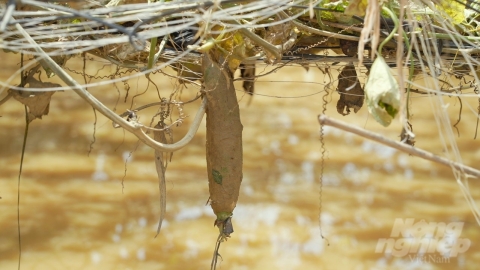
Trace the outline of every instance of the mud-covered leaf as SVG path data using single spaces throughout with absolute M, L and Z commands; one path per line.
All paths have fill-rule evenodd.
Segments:
M 365 96 L 369 112 L 374 118 L 374 119 L 385 127 L 389 125 L 398 112 L 400 107 L 400 93 L 397 81 L 396 81 L 391 72 L 390 68 L 382 57 L 378 56 L 372 65 L 369 76 L 365 85 Z
M 353 109 L 356 114 L 363 105 L 364 99 L 364 91 L 358 79 L 354 64 L 350 63 L 345 66 L 341 72 L 338 77 L 338 85 L 337 90 L 340 95 L 340 99 L 337 103 L 337 112 L 343 115 L 347 115 L 350 113 L 350 109 Z
M 219 218 L 221 213 L 227 213 L 232 214 L 238 200 L 239 193 L 243 175 L 242 170 L 243 166 L 242 133 L 243 128 L 240 118 L 240 113 L 235 88 L 233 82 L 233 75 L 229 70 L 224 58 L 216 59 L 210 51 L 204 54 L 202 62 L 204 71 L 204 78 L 203 83 L 205 91 L 205 97 L 207 101 L 206 112 L 206 147 L 207 169 L 211 207 L 213 211 L 219 220 L 226 220 Z
M 28 107 L 28 121 L 30 122 L 37 118 L 41 120 L 43 115 L 48 115 L 49 111 L 49 106 L 51 97 L 56 91 L 47 91 L 43 92 L 37 91 L 19 91 L 10 89 L 9 91 L 15 99 Z M 43 88 L 48 89 L 52 88 L 61 87 L 61 85 L 54 83 L 47 82 L 43 82 L 39 81 L 32 77 L 27 78 L 27 83 L 30 88 Z

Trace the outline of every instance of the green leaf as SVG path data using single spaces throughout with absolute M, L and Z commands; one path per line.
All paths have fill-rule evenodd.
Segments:
M 395 116 L 398 112 L 398 110 L 394 108 L 394 107 L 389 104 L 385 103 L 380 100 L 378 103 L 378 105 L 382 108 L 384 108 L 389 115 L 393 118 L 395 117 Z
M 221 185 L 223 180 L 223 177 L 220 172 L 214 169 L 212 169 L 212 173 L 214 181 L 218 184 Z

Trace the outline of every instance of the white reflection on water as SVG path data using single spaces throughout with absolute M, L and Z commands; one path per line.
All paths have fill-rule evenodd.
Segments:
M 106 161 L 105 155 L 104 153 L 100 153 L 97 158 L 96 161 L 96 167 L 95 171 L 92 176 L 92 180 L 95 181 L 104 181 L 108 180 L 108 174 L 104 171 L 105 159 Z
M 320 255 L 324 250 L 325 246 L 324 247 L 324 242 L 319 235 L 319 230 L 317 227 L 313 226 L 309 230 L 310 236 L 309 240 L 302 244 L 302 248 L 301 251 L 306 254 Z
M 253 230 L 257 229 L 260 225 L 264 226 L 271 227 L 275 225 L 280 215 L 281 209 L 278 205 L 270 204 L 242 204 L 236 206 L 234 215 L 236 222 L 237 226 L 245 228 L 243 229 Z
M 194 206 L 192 207 L 185 207 L 181 209 L 180 209 L 179 213 L 175 216 L 175 221 L 195 220 L 203 216 L 204 213 L 206 212 L 204 208 L 206 208 L 207 207 L 198 206 Z
M 102 258 L 102 255 L 98 252 L 95 251 L 91 252 L 91 261 L 95 264 L 101 263 L 100 262 Z
M 344 141 L 346 144 L 350 144 L 349 145 L 354 143 L 354 138 L 355 136 L 351 133 L 345 133 L 344 136 Z
M 333 215 L 332 214 L 327 212 L 323 212 L 321 215 L 321 222 L 322 226 L 330 227 L 335 223 L 335 219 Z M 324 229 L 326 228 L 321 228 Z
M 389 158 L 393 157 L 393 156 L 397 151 L 396 149 L 385 146 L 375 142 L 364 140 L 361 146 L 362 150 L 367 153 L 374 153 L 380 158 L 386 159 Z
M 139 217 L 138 224 L 140 228 L 142 228 L 146 226 L 147 224 L 147 219 L 145 217 L 141 217 L 140 219 Z
M 390 173 L 391 173 L 395 170 L 395 166 L 392 162 L 388 160 L 389 161 L 385 161 L 383 165 L 384 170 Z
M 124 163 L 131 162 L 133 161 L 133 153 L 129 151 L 124 151 L 122 154 L 122 159 Z
M 341 180 L 337 173 L 324 173 L 323 177 L 322 178 L 322 182 L 323 186 L 336 186 L 340 185 L 341 181 Z
M 292 122 L 291 118 L 288 114 L 284 113 L 279 113 L 277 117 L 277 122 L 280 124 L 280 128 L 286 129 L 290 129 L 292 126 Z
M 188 239 L 185 241 L 186 249 L 183 254 L 183 257 L 187 259 L 189 259 L 197 257 L 200 249 L 200 245 L 197 242 L 190 239 Z
M 298 136 L 294 135 L 295 134 L 290 134 L 288 137 L 288 143 L 291 145 L 297 145 L 299 143 L 299 139 Z
M 323 134 L 326 136 L 340 137 L 340 136 L 345 134 L 345 132 L 339 129 L 329 126 L 323 126 Z
M 129 253 L 126 247 L 121 247 L 119 251 L 119 256 L 123 259 L 127 259 L 129 257 Z
M 304 161 L 301 166 L 303 174 L 303 179 L 304 179 L 306 183 L 313 184 L 315 179 L 314 170 L 314 163 L 310 161 Z
M 115 232 L 117 233 L 121 233 L 123 230 L 123 225 L 118 223 L 115 225 Z
M 407 180 L 413 180 L 414 176 L 414 173 L 412 169 L 405 169 L 404 174 L 404 179 Z
M 409 165 L 409 158 L 408 154 L 402 153 L 398 155 L 397 160 L 397 165 L 398 165 L 403 168 L 407 168 Z
M 282 154 L 281 145 L 279 141 L 277 140 L 273 140 L 272 142 L 271 140 L 270 147 L 269 152 L 270 152 L 278 156 Z
M 342 171 L 342 175 L 343 173 L 344 178 L 348 178 L 348 179 L 352 177 L 357 171 L 356 165 L 353 163 L 349 162 L 343 167 Z
M 289 172 L 285 172 L 287 173 L 282 173 L 280 177 L 280 182 L 283 184 L 292 185 L 290 184 L 295 184 L 296 180 L 296 178 L 294 174 Z
M 244 180 L 246 184 L 242 184 L 241 188 L 243 192 L 243 195 L 251 197 L 254 196 L 255 191 L 254 190 L 248 183 L 248 181 L 245 181 L 246 176 L 245 178 L 244 176 Z
M 276 265 L 285 269 L 285 267 L 292 267 L 297 266 L 301 264 L 300 253 L 300 248 L 301 244 L 293 240 L 291 229 L 287 227 L 280 227 L 275 234 L 270 234 L 270 240 L 272 252 L 272 255 L 277 258 Z
M 146 259 L 146 252 L 144 248 L 141 248 L 137 250 L 136 257 L 138 260 L 143 261 Z
M 112 237 L 112 241 L 116 243 L 120 242 L 121 238 L 121 236 L 117 234 L 114 234 Z
M 311 151 L 306 154 L 306 158 L 310 160 L 320 160 L 322 157 L 322 153 L 319 151 Z M 328 150 L 327 151 L 328 153 Z

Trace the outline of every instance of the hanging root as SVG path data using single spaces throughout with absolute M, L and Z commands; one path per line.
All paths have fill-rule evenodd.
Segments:
M 159 222 L 157 230 L 155 237 L 159 234 L 162 224 L 166 211 L 166 183 L 165 176 L 166 166 L 166 162 L 164 162 L 164 152 L 157 149 L 155 151 L 155 163 L 156 169 L 158 176 L 159 181 L 160 201 L 160 215 Z M 166 144 L 167 140 L 164 131 L 154 131 L 154 137 L 155 141 Z M 154 127 L 157 129 L 164 129 L 165 125 L 162 120 Z
M 219 230 L 220 232 L 215 245 L 214 252 L 212 259 L 211 266 L 211 270 L 217 269 L 216 268 L 217 263 L 219 257 L 222 258 L 218 251 L 219 251 L 221 243 L 227 240 L 230 235 L 230 234 L 234 232 L 232 223 L 231 222 L 231 217 L 229 217 L 221 224 L 219 224 Z

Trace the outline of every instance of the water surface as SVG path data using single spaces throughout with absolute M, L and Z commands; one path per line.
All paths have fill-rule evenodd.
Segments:
M 328 79 L 319 70 L 312 68 L 307 73 L 302 67 L 288 67 L 260 79 L 256 86 L 257 94 L 248 107 L 250 97 L 239 91 L 238 95 L 244 132 L 244 177 L 238 203 L 233 216 L 234 232 L 229 240 L 221 245 L 219 269 L 475 269 L 480 262 L 479 229 L 450 169 L 402 153 L 342 131 L 327 127 L 324 138 L 327 152 L 322 156 L 317 116 L 322 110 L 322 92 Z M 134 136 L 112 126 L 111 122 L 97 112 L 96 126 L 94 111 L 72 91 L 54 93 L 50 106 L 50 114 L 30 124 L 20 187 L 20 217 L 22 252 L 22 269 L 208 269 L 218 231 L 213 225 L 214 215 L 207 204 L 208 194 L 205 155 L 205 129 L 203 124 L 191 144 L 174 154 L 167 170 L 167 212 L 161 234 L 154 239 L 159 215 L 158 182 L 153 159 L 154 151 L 141 143 Z M 25 123 L 23 105 L 12 99 L 0 107 L 0 197 L 0 269 L 16 269 L 18 261 L 17 210 L 18 174 Z M 468 251 L 446 261 L 436 252 L 430 260 L 413 253 L 398 258 L 375 250 L 380 238 L 389 238 L 397 218 L 431 222 L 465 222 L 459 237 L 472 240 Z M 158 92 L 143 78 L 129 80 L 129 93 L 125 103 L 126 90 L 122 83 L 89 89 L 97 98 L 120 113 L 130 108 L 133 95 L 148 91 L 134 99 L 134 108 L 158 99 Z M 414 132 L 417 136 L 417 146 L 441 155 L 445 154 L 428 98 L 418 96 L 412 100 Z M 465 109 L 467 103 L 474 109 L 477 105 L 475 99 L 465 99 L 459 136 L 455 135 L 465 163 L 478 168 L 480 142 L 473 140 L 476 122 L 474 113 Z M 385 135 L 397 141 L 401 129 L 397 122 L 384 129 L 369 116 L 366 108 L 346 117 L 337 114 L 335 106 L 339 94 L 329 95 L 328 115 Z M 174 128 L 174 139 L 178 140 L 186 132 L 200 100 L 183 108 L 189 116 L 180 128 Z M 2 67 L 2 81 L 17 69 L 18 56 L 1 53 L 0 58 L 9 65 Z M 168 96 L 175 85 L 175 80 L 157 75 L 154 79 L 162 96 Z M 456 121 L 460 104 L 456 98 L 445 98 L 452 121 Z M 479 180 L 471 179 L 470 189 L 475 199 L 480 198 Z M 189 85 L 182 93 L 182 100 L 193 98 L 197 89 Z M 155 108 L 139 114 L 142 122 L 148 124 Z M 92 63 L 87 70 L 91 75 L 101 68 L 101 64 Z M 81 71 L 80 61 L 72 60 L 70 67 Z M 325 161 L 322 187 L 320 181 L 321 159 Z M 261 66 L 257 72 L 268 71 Z

